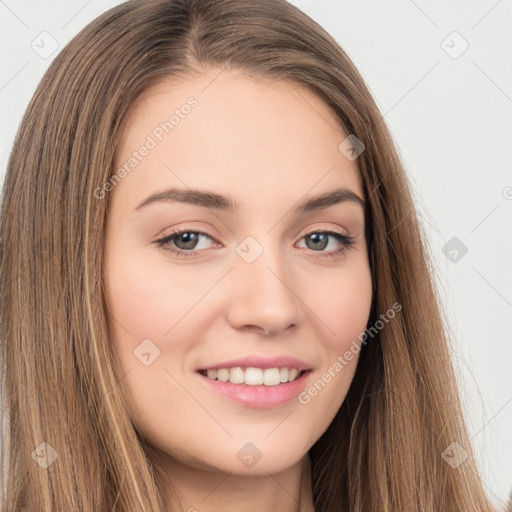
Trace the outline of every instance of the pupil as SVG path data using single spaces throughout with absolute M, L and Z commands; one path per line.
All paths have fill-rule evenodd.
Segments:
M 197 235 L 194 233 L 186 232 L 188 233 L 182 233 L 178 238 L 178 239 L 181 243 L 184 238 L 184 243 L 185 247 L 180 247 L 186 249 L 193 249 L 197 241 Z
M 328 243 L 328 240 L 326 234 L 322 233 L 312 233 L 308 238 L 308 240 L 317 241 L 319 241 L 319 238 L 324 238 L 323 242 L 320 243 L 320 246 L 316 244 L 316 248 L 318 248 L 322 249 L 326 247 Z M 315 245 L 312 246 L 314 247 L 309 247 L 309 245 L 307 247 L 315 249 Z

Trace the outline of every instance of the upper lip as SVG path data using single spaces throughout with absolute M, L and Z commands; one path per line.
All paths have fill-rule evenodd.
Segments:
M 228 368 L 239 367 L 253 367 L 265 369 L 271 368 L 282 367 L 295 368 L 299 370 L 309 370 L 313 367 L 306 362 L 293 357 L 286 356 L 265 357 L 254 355 L 214 364 L 198 368 L 198 370 L 204 370 Z

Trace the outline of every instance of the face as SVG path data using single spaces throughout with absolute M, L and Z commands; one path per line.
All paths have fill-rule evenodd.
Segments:
M 105 280 L 115 348 L 123 371 L 122 389 L 130 403 L 130 413 L 136 429 L 167 458 L 189 467 L 241 474 L 276 473 L 298 462 L 328 427 L 348 392 L 358 360 L 359 334 L 365 330 L 371 306 L 371 278 L 364 230 L 363 189 L 356 164 L 337 148 L 347 136 L 327 106 L 307 89 L 283 82 L 257 81 L 243 74 L 210 72 L 187 80 L 163 82 L 146 91 L 134 105 L 116 156 L 117 183 L 112 181 L 99 196 L 111 202 L 105 250 Z M 334 191 L 342 191 L 328 201 L 307 202 Z

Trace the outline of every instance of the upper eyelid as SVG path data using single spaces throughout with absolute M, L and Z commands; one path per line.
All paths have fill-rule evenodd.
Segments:
M 339 226 L 334 227 L 332 226 L 327 227 L 325 226 L 321 227 L 316 227 L 306 228 L 298 232 L 295 236 L 297 236 L 302 233 L 302 236 L 318 231 L 324 232 L 329 231 L 340 232 L 348 237 L 352 235 L 347 228 Z M 199 232 L 208 236 L 214 239 L 217 239 L 217 236 L 208 230 L 202 227 L 197 227 L 192 225 L 181 228 L 177 228 L 173 229 L 170 233 L 161 237 L 165 237 L 175 235 L 180 233 L 189 232 Z

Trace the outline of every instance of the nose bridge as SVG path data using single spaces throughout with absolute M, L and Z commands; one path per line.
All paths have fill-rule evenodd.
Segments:
M 239 327 L 246 325 L 257 326 L 267 331 L 278 331 L 299 322 L 300 305 L 293 284 L 292 268 L 287 264 L 286 255 L 282 253 L 282 248 L 268 235 L 257 237 L 247 236 L 236 248 L 235 268 L 233 274 L 236 292 L 232 296 L 232 300 L 229 310 L 229 318 L 233 325 Z

